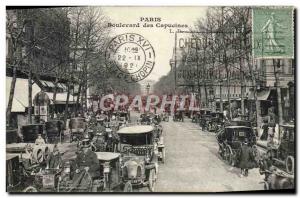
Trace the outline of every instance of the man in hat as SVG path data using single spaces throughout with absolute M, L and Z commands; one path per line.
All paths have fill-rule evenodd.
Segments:
M 247 178 L 248 174 L 248 169 L 253 168 L 253 162 L 254 158 L 253 153 L 251 148 L 248 144 L 248 140 L 246 137 L 241 147 L 240 156 L 239 166 L 241 169 L 241 177 L 246 176 Z
M 90 178 L 93 179 L 99 176 L 100 172 L 100 168 L 99 161 L 96 154 L 91 149 L 90 144 L 90 140 L 86 135 L 82 141 L 81 148 L 80 152 L 77 153 L 77 156 L 75 160 L 75 173 L 73 177 L 73 185 L 71 186 L 71 190 L 76 188 L 77 186 L 84 187 L 84 186 L 88 187 Z
M 37 145 L 41 145 L 45 144 L 45 140 L 43 138 L 41 134 L 38 134 L 37 139 L 35 141 L 36 146 Z

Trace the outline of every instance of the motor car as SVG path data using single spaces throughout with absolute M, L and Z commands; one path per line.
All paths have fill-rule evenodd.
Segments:
M 202 129 L 202 130 L 206 130 L 208 125 L 206 124 L 208 124 L 207 121 L 211 119 L 211 110 L 207 108 L 202 108 L 204 109 L 200 109 L 200 111 L 199 124 Z
M 122 155 L 121 160 L 122 158 L 121 166 L 123 183 L 127 183 L 129 181 L 133 187 L 138 187 L 147 186 L 152 193 L 155 189 L 157 177 L 158 167 L 158 157 L 157 155 L 158 151 L 157 144 L 154 138 L 154 132 L 155 128 L 150 125 L 136 125 L 122 128 L 117 132 L 120 138 L 118 149 Z
M 86 131 L 87 125 L 85 119 L 80 117 L 75 117 L 77 118 L 71 118 L 69 123 L 70 133 L 70 143 L 74 141 L 78 141 L 82 139 L 83 138 Z
M 184 122 L 184 111 L 177 110 L 174 114 L 173 119 L 174 123 L 175 122 L 179 121 Z
M 261 183 L 264 185 L 264 189 L 267 190 L 273 190 L 288 189 L 292 189 L 294 188 L 295 180 L 294 175 L 290 174 L 287 173 L 278 169 L 271 164 L 273 163 L 268 163 L 268 161 L 273 159 L 268 158 L 270 157 L 266 154 L 267 157 L 262 157 L 259 161 L 259 174 L 264 175 L 264 179 Z
M 198 123 L 200 118 L 200 111 L 193 111 L 191 114 L 191 118 L 193 123 Z
M 164 111 L 161 115 L 162 122 L 163 121 L 168 122 L 169 120 L 169 114 L 168 113 Z
M 267 153 L 271 153 L 273 163 L 276 167 L 276 165 L 285 167 L 285 171 L 290 174 L 294 174 L 295 164 L 295 128 L 293 124 L 285 124 L 279 126 L 279 139 L 276 143 L 270 144 L 267 148 Z
M 72 165 L 74 159 L 72 159 L 66 163 L 63 170 L 58 182 L 57 189 L 58 192 L 117 192 L 121 191 L 128 192 L 132 192 L 132 187 L 131 182 L 123 183 L 122 179 L 122 175 L 120 163 L 121 159 L 120 158 L 120 153 L 108 152 L 95 152 L 99 161 L 100 167 L 99 172 L 100 170 L 100 177 L 92 178 L 87 171 L 85 173 L 87 178 L 87 182 L 81 185 L 75 186 L 75 188 L 73 184 L 72 171 L 75 171 L 72 169 Z
M 64 122 L 61 120 L 52 120 L 45 122 L 46 142 L 50 143 L 54 143 L 57 142 L 58 139 L 60 143 L 64 140 L 64 132 L 63 130 L 64 126 Z
M 213 112 L 212 111 L 210 120 L 208 120 L 208 131 L 211 131 L 216 133 L 224 124 L 223 117 L 224 117 L 222 112 Z

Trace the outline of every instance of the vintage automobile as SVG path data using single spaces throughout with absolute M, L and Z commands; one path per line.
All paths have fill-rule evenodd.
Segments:
M 77 117 L 75 118 L 71 118 L 69 123 L 70 133 L 70 142 L 77 141 L 81 140 L 83 138 L 84 134 L 86 131 L 87 125 L 84 118 Z
M 131 121 L 130 120 L 130 116 L 128 111 L 123 110 L 119 112 L 119 118 L 126 121 L 127 122 Z
M 220 155 L 229 165 L 234 166 L 238 165 L 239 160 L 238 157 L 243 142 L 247 139 L 248 143 L 248 145 L 252 147 L 253 149 L 253 156 L 257 156 L 256 138 L 255 134 L 251 127 L 241 126 L 227 126 L 222 130 L 220 130 L 216 137 L 219 145 L 219 153 Z
M 98 131 L 100 132 L 97 132 L 94 136 L 91 141 L 91 147 L 94 152 L 102 152 L 106 151 L 107 145 L 107 140 L 106 133 L 102 131 Z
M 78 186 L 73 186 L 72 169 L 72 159 L 66 163 L 58 181 L 57 190 L 59 192 L 110 192 L 117 191 L 132 192 L 132 187 L 131 182 L 123 183 L 121 173 L 120 160 L 120 153 L 104 152 L 95 152 L 99 161 L 100 167 L 100 176 L 96 178 L 91 177 L 88 172 L 85 172 L 88 182 Z
M 179 121 L 184 122 L 184 111 L 180 110 L 178 110 L 174 113 L 173 120 L 175 122 Z
M 193 123 L 198 123 L 200 118 L 200 111 L 193 111 L 191 114 L 191 118 Z
M 263 182 L 265 191 L 266 190 L 271 190 L 290 189 L 294 189 L 295 180 L 293 175 L 277 169 L 272 164 L 271 154 L 267 154 L 259 160 L 259 172 L 260 174 L 265 176 Z
M 150 125 L 151 123 L 151 118 L 149 114 L 147 113 L 142 113 L 141 115 L 140 113 L 139 123 L 143 125 Z
M 290 174 L 294 174 L 295 164 L 295 158 L 294 160 L 295 154 L 295 130 L 294 125 L 288 124 L 284 124 L 286 125 L 280 125 L 279 130 L 280 134 L 279 135 L 279 140 L 277 144 L 275 143 L 271 145 L 268 146 L 267 151 L 267 152 L 271 153 L 272 159 L 274 164 L 276 165 L 283 166 L 285 167 L 285 171 Z
M 120 138 L 120 142 L 118 148 L 122 155 L 121 160 L 122 158 L 121 166 L 123 183 L 127 183 L 129 181 L 133 187 L 138 187 L 147 186 L 152 193 L 155 189 L 155 187 L 157 176 L 158 167 L 157 144 L 154 139 L 154 127 L 147 125 L 137 125 L 135 126 L 125 127 L 119 130 L 118 134 Z
M 61 142 L 62 142 L 64 138 L 64 134 L 63 130 L 64 126 L 64 122 L 60 120 L 52 120 L 45 122 L 46 139 L 48 143 L 53 143 L 57 142 L 58 139 L 60 143 Z
M 224 124 L 223 119 L 223 113 L 221 112 L 211 112 L 210 117 L 207 118 L 206 123 L 206 124 L 208 131 L 217 132 L 223 125 Z
M 34 178 L 33 185 L 31 185 L 27 187 L 22 191 L 25 192 L 53 192 L 57 191 L 57 187 L 60 174 L 62 170 L 63 169 L 41 169 L 37 172 L 31 172 L 31 175 L 35 177 Z

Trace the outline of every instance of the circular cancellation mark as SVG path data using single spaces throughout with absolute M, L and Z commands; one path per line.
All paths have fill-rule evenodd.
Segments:
M 105 63 L 108 70 L 119 78 L 127 82 L 137 82 L 142 80 L 146 78 L 152 71 L 154 67 L 155 61 L 155 53 L 153 48 L 149 41 L 142 36 L 138 34 L 132 33 L 127 33 L 118 35 L 111 40 L 108 45 L 105 52 Z

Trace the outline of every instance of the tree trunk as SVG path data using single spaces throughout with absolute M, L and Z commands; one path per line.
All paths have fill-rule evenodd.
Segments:
M 58 79 L 56 78 L 54 85 L 53 100 L 52 98 L 53 102 L 53 108 L 51 113 L 51 117 L 54 118 L 55 109 L 56 99 L 57 91 Z
M 32 73 L 31 68 L 28 75 L 28 123 L 31 124 L 32 124 Z
M 10 126 L 11 116 L 11 112 L 13 101 L 14 94 L 16 81 L 16 77 L 17 69 L 15 65 L 13 67 L 13 73 L 10 89 L 8 104 L 6 114 L 6 118 L 7 126 Z
M 68 80 L 67 85 L 67 96 L 65 108 L 64 118 L 64 122 L 65 124 L 68 118 L 68 112 L 69 114 L 68 107 L 69 103 L 70 91 L 70 83 Z
M 75 107 L 75 115 L 78 116 L 79 102 L 79 101 L 81 97 L 82 82 L 80 82 L 79 85 L 77 97 Z

